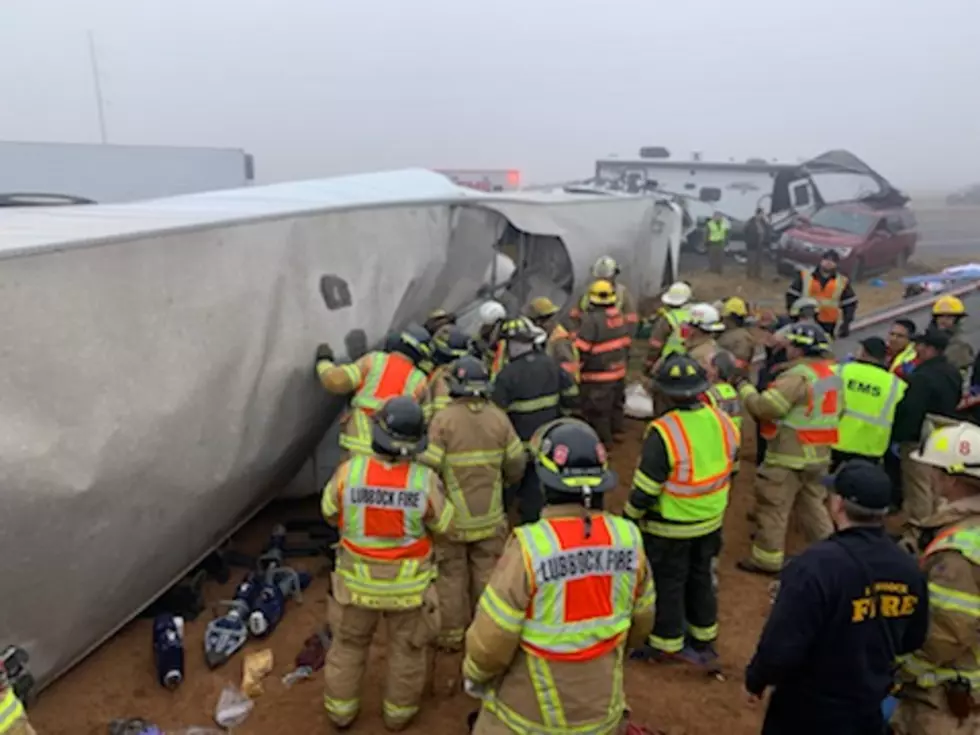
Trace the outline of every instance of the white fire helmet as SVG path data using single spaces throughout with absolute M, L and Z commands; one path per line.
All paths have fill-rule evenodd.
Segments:
M 676 307 L 680 307 L 689 302 L 692 297 L 692 290 L 689 284 L 679 281 L 672 284 L 668 289 L 661 297 L 661 301 L 668 306 Z
M 719 312 L 713 305 L 705 303 L 698 303 L 691 307 L 688 323 L 706 332 L 719 332 L 724 331 L 725 327 L 721 320 Z
M 980 478 L 980 427 L 968 422 L 951 422 L 934 429 L 928 434 L 919 450 L 911 452 L 911 459 L 941 469 L 950 474 L 957 474 Z
M 478 314 L 481 325 L 486 326 L 492 325 L 506 318 L 506 309 L 502 304 L 494 300 L 490 300 L 482 304 L 479 309 Z

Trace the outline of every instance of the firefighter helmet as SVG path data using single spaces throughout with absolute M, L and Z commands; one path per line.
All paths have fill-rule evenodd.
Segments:
M 616 305 L 616 291 L 612 282 L 604 279 L 598 279 L 591 284 L 589 288 L 588 299 L 592 305 L 606 306 Z
M 527 317 L 519 317 L 504 322 L 501 329 L 501 337 L 506 340 L 518 343 L 534 344 L 536 335 L 534 325 Z
M 444 325 L 435 335 L 432 340 L 433 348 L 433 357 L 436 364 L 442 365 L 447 364 L 468 354 L 470 343 L 469 337 L 460 329 L 453 325 Z
M 446 311 L 445 309 L 439 308 L 429 313 L 423 325 L 431 334 L 435 335 L 438 330 L 448 325 L 455 325 L 457 321 L 457 317 L 455 313 Z
M 933 305 L 932 312 L 932 316 L 966 316 L 965 306 L 961 299 L 952 295 L 947 295 L 939 298 Z
M 411 457 L 423 452 L 427 445 L 427 429 L 422 407 L 412 398 L 404 395 L 389 399 L 374 415 L 372 430 L 372 450 L 383 455 L 397 457 Z
M 417 365 L 431 358 L 431 335 L 425 328 L 417 324 L 410 324 L 402 330 L 390 332 L 385 339 L 384 352 L 403 354 Z
M 799 323 L 791 326 L 786 335 L 789 344 L 802 349 L 805 355 L 819 355 L 830 349 L 830 341 L 827 334 L 822 327 L 816 324 L 806 323 Z
M 536 320 L 548 319 L 558 313 L 559 307 L 550 299 L 546 297 L 537 297 L 531 301 L 526 310 L 526 315 L 530 318 Z
M 506 318 L 506 311 L 503 305 L 496 301 L 490 300 L 482 304 L 478 311 L 478 315 L 480 323 L 485 326 L 490 326 Z
M 741 297 L 731 297 L 723 302 L 722 312 L 722 316 L 734 316 L 744 318 L 748 316 L 748 310 L 746 302 Z
M 695 398 L 709 389 L 710 385 L 705 369 L 693 358 L 683 353 L 673 353 L 664 359 L 654 377 L 655 386 L 665 395 L 669 397 L 682 399 L 687 398 Z
M 484 397 L 490 394 L 491 389 L 490 376 L 485 364 L 477 358 L 472 356 L 460 357 L 453 365 L 449 377 L 449 391 L 451 396 L 456 397 L 470 396 L 475 397 Z
M 539 439 L 540 443 L 535 457 L 536 473 L 544 488 L 570 494 L 588 495 L 605 492 L 614 488 L 618 481 L 617 475 L 608 468 L 607 452 L 595 431 L 588 424 L 576 419 L 560 419 L 545 427 Z
M 797 298 L 791 305 L 789 312 L 790 317 L 800 317 L 803 310 L 806 309 L 812 310 L 815 314 L 819 304 L 815 298 L 807 296 L 802 296 L 804 297 Z
M 605 255 L 596 260 L 591 269 L 591 275 L 597 279 L 612 279 L 621 272 L 618 264 L 611 256 Z
M 911 458 L 916 461 L 939 468 L 950 474 L 960 474 L 980 478 L 980 427 L 968 422 L 952 422 L 947 425 L 940 426 L 929 433 L 918 450 L 911 453 Z
M 681 281 L 677 281 L 671 285 L 661 297 L 662 303 L 668 306 L 675 307 L 681 307 L 690 301 L 693 296 L 691 286 L 685 282 Z
M 711 304 L 703 303 L 699 303 L 691 306 L 688 324 L 706 332 L 719 332 L 724 331 L 725 326 L 722 322 L 718 309 Z

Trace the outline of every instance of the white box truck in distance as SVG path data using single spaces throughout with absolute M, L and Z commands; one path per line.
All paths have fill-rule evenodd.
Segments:
M 248 186 L 254 179 L 253 157 L 241 149 L 130 145 L 27 142 L 0 142 L 0 195 L 32 194 L 82 199 L 97 203 L 118 203 Z

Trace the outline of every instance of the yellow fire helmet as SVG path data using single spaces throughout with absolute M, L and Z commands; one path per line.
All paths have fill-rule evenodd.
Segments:
M 748 314 L 748 309 L 745 301 L 739 297 L 730 297 L 723 303 L 722 316 L 735 316 L 745 318 Z
M 939 298 L 933 305 L 932 312 L 933 316 L 965 316 L 966 312 L 964 304 L 957 296 L 947 295 Z
M 598 279 L 592 283 L 589 289 L 589 302 L 595 305 L 608 306 L 616 304 L 616 295 L 614 286 L 610 281 L 603 279 Z
M 550 299 L 546 297 L 538 297 L 533 299 L 528 306 L 526 312 L 527 316 L 533 319 L 544 319 L 555 315 L 559 310 L 558 306 Z

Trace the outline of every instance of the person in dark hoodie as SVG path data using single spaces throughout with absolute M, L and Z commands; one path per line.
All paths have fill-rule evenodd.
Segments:
M 892 444 L 897 444 L 901 463 L 903 509 L 910 521 L 919 522 L 932 515 L 936 507 L 931 469 L 911 459 L 910 454 L 920 447 L 923 422 L 928 413 L 955 419 L 962 396 L 962 377 L 959 371 L 944 355 L 951 337 L 945 330 L 932 326 L 915 337 L 918 364 L 908 377 L 906 392 L 896 411 L 891 440 Z
M 784 567 L 777 597 L 745 676 L 745 687 L 750 703 L 759 703 L 768 688 L 772 690 L 761 735 L 877 735 L 885 732 L 881 704 L 892 688 L 895 658 L 918 650 L 927 638 L 929 605 L 927 583 L 914 558 L 891 541 L 883 525 L 891 501 L 891 483 L 881 467 L 856 458 L 843 464 L 837 474 L 828 478 L 828 507 L 837 532 L 831 537 L 808 548 Z

